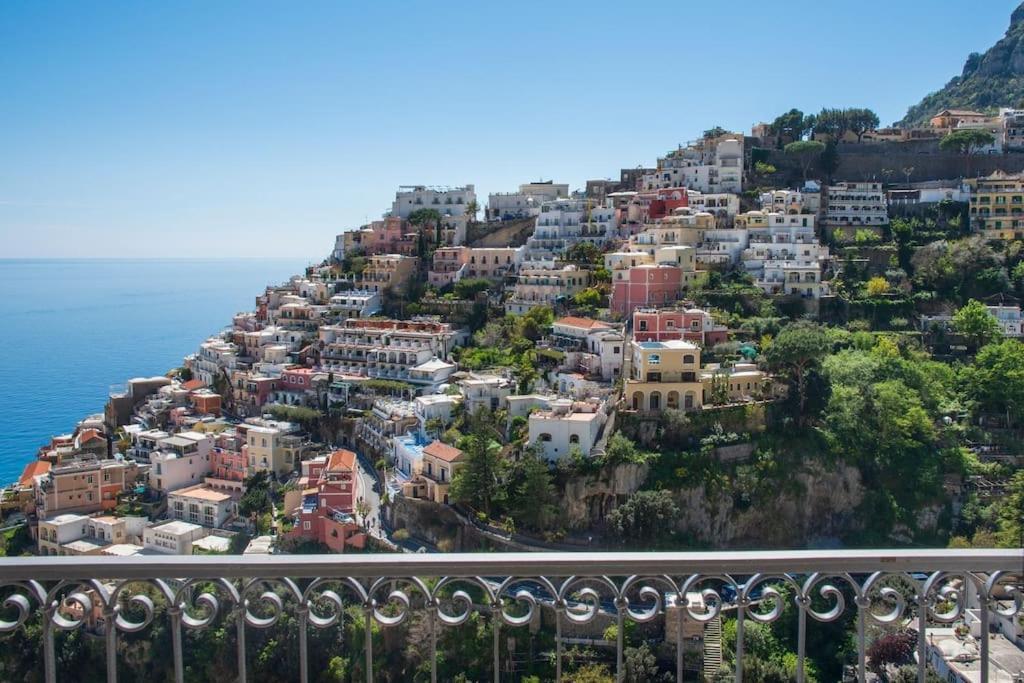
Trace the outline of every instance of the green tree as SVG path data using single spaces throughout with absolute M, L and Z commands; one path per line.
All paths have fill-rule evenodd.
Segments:
M 1006 495 L 1000 507 L 997 538 L 999 545 L 1006 548 L 1019 548 L 1024 546 L 1024 470 L 1019 470 L 1013 476 L 1007 488 Z
M 470 300 L 475 298 L 476 294 L 480 292 L 488 291 L 492 284 L 489 280 L 481 278 L 471 278 L 469 279 L 462 279 L 455 283 L 453 290 L 456 298 Z
M 967 339 L 972 348 L 976 350 L 989 343 L 1002 337 L 1002 331 L 999 322 L 988 310 L 986 306 L 977 300 L 971 299 L 954 314 L 952 324 L 955 331 Z
M 811 140 L 807 141 L 799 140 L 786 145 L 784 149 L 785 154 L 795 158 L 800 164 L 804 181 L 808 180 L 808 173 L 810 168 L 813 164 L 821 155 L 825 148 L 824 144 L 818 141 Z
M 858 143 L 860 143 L 864 134 L 869 131 L 874 130 L 878 127 L 880 120 L 877 114 L 870 109 L 862 108 L 852 108 L 845 111 L 847 125 L 850 131 L 856 134 Z
M 965 129 L 954 131 L 946 135 L 939 143 L 940 149 L 965 155 L 969 155 L 979 149 L 993 144 L 995 139 L 992 133 L 986 130 L 976 129 Z
M 510 514 L 521 527 L 536 530 L 546 530 L 556 514 L 556 495 L 550 469 L 546 461 L 539 456 L 535 449 L 530 448 L 509 468 L 508 482 L 509 498 L 508 505 Z
M 770 367 L 785 373 L 794 381 L 798 396 L 798 420 L 803 425 L 805 417 L 808 375 L 820 362 L 828 351 L 827 340 L 824 330 L 816 324 L 805 322 L 797 322 L 784 327 L 773 340 L 766 353 L 766 357 Z
M 776 138 L 776 147 L 800 140 L 803 136 L 805 131 L 805 117 L 803 112 L 798 109 L 794 108 L 776 117 L 770 125 L 770 129 L 772 133 Z
M 671 533 L 678 515 L 678 509 L 669 491 L 665 490 L 652 491 L 646 490 L 634 493 L 623 504 L 612 511 L 607 518 L 609 527 L 624 541 L 649 541 L 659 534 Z
M 451 497 L 458 502 L 472 506 L 490 515 L 494 509 L 495 504 L 502 498 L 505 463 L 501 453 L 501 445 L 497 442 L 473 435 L 464 437 L 458 445 L 466 454 L 466 462 L 454 475 L 450 489 Z
M 850 130 L 850 122 L 847 110 L 831 108 L 823 108 L 816 117 L 814 131 L 817 134 L 821 134 L 828 135 L 831 142 L 836 142 L 840 141 L 845 133 Z
M 1008 424 L 1012 424 L 1024 418 L 1024 344 L 1016 340 L 1009 339 L 983 346 L 976 356 L 973 365 L 965 369 L 964 378 L 968 394 L 982 410 L 1005 413 Z
M 603 298 L 599 290 L 592 287 L 579 291 L 573 298 L 573 302 L 576 306 L 586 310 L 591 311 L 599 307 L 602 302 Z

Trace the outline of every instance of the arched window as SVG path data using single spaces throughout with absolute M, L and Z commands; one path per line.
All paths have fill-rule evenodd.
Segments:
M 685 364 L 693 364 L 695 361 L 695 357 L 692 355 L 687 354 L 689 355 L 685 355 L 683 360 Z
M 572 444 L 579 444 L 580 440 L 579 435 L 575 434 L 571 434 L 569 438 L 569 443 Z
M 540 434 L 539 439 L 542 442 L 551 442 L 552 440 L 552 435 L 549 433 L 544 433 Z

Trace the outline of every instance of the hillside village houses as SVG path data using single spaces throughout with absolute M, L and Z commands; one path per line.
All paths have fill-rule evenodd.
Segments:
M 943 201 L 969 201 L 970 229 L 992 241 L 1024 237 L 1024 178 L 1008 173 L 897 185 L 868 177 L 774 187 L 750 183 L 751 155 L 762 139 L 728 131 L 673 150 L 648 167 L 622 169 L 615 180 L 588 181 L 584 192 L 553 181 L 524 182 L 515 192 L 490 194 L 481 214 L 474 187 L 401 186 L 384 216 L 337 236 L 329 259 L 257 295 L 253 311 L 234 314 L 230 328 L 206 340 L 170 375 L 135 379 L 111 392 L 105 411 L 46 443 L 9 491 L 27 515 L 41 554 L 127 554 L 208 552 L 226 546 L 236 531 L 252 532 L 259 519 L 238 512 L 254 476 L 285 492 L 275 518 L 274 544 L 317 543 L 337 552 L 368 547 L 381 532 L 356 510 L 373 467 L 384 465 L 396 483 L 388 492 L 448 505 L 451 482 L 468 457 L 449 430 L 468 415 L 495 411 L 551 464 L 579 451 L 588 458 L 601 453 L 617 414 L 710 410 L 719 406 L 773 400 L 779 389 L 756 359 L 758 341 L 724 325 L 731 311 L 700 308 L 687 299 L 713 275 L 729 276 L 812 315 L 833 297 L 829 276 L 837 270 L 829 244 L 849 242 L 861 229 L 884 235 L 892 212 Z M 532 376 L 519 366 L 469 366 L 461 354 L 481 344 L 474 332 L 507 316 L 534 316 L 538 309 L 553 312 L 552 323 L 530 333 Z M 995 116 L 953 109 L 936 114 L 930 134 L 978 126 L 1000 132 L 997 151 L 1024 148 L 1024 111 L 1004 108 Z M 1022 337 L 1021 308 L 1012 301 L 988 306 L 1007 337 Z M 488 286 L 471 300 L 459 300 L 457 283 L 480 279 Z M 949 323 L 949 314 L 915 319 L 921 330 Z M 878 144 L 891 133 L 877 130 L 864 136 Z

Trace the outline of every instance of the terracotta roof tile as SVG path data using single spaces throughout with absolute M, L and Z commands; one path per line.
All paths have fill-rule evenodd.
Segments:
M 456 461 L 463 455 L 463 451 L 459 449 L 439 441 L 435 440 L 423 448 L 423 453 L 437 458 L 445 462 L 451 463 Z

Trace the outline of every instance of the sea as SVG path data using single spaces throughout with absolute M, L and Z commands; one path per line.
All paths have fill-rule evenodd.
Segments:
M 183 357 L 196 351 L 201 341 L 230 325 L 235 312 L 253 310 L 256 298 L 268 284 L 280 284 L 304 270 L 309 260 L 283 259 L 90 259 L 74 260 L 0 259 L 0 315 L 5 331 L 0 363 L 0 484 L 12 483 L 51 435 L 69 433 L 84 416 L 102 411 L 111 388 L 135 377 L 161 375 L 182 364 Z

